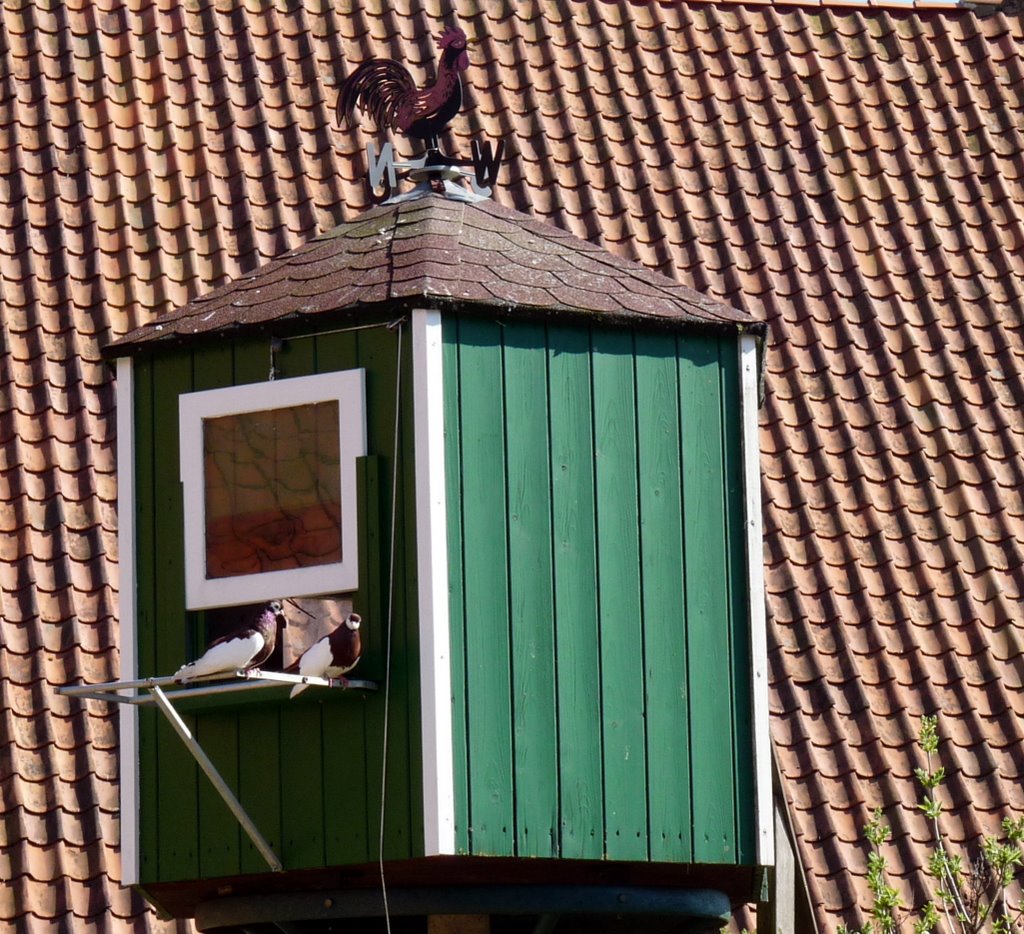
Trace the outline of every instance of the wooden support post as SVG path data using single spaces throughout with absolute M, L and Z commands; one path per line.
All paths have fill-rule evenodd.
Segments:
M 429 915 L 428 920 L 428 934 L 490 934 L 490 915 Z

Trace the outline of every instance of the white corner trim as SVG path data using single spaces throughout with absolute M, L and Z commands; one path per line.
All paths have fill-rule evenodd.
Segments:
M 138 678 L 136 607 L 136 559 L 134 443 L 134 376 L 132 358 L 122 357 L 117 360 L 116 381 L 118 565 L 119 569 L 118 608 L 119 626 L 120 680 L 134 680 Z M 138 710 L 136 704 L 119 704 L 120 745 L 119 750 L 121 885 L 128 886 L 139 883 L 139 763 Z
M 423 777 L 424 845 L 426 856 L 455 854 L 454 789 L 454 757 L 451 711 L 451 687 L 446 510 L 441 314 L 436 311 L 417 309 L 412 312 L 412 330 L 416 509 Z
M 760 456 L 758 429 L 758 372 L 756 339 L 750 335 L 742 335 L 739 344 L 739 363 L 741 383 L 746 545 L 748 565 L 748 602 L 751 632 L 752 710 L 755 768 L 756 853 L 758 866 L 774 865 L 774 811 L 772 797 L 772 757 L 770 736 L 767 645 L 767 625 L 765 602 Z

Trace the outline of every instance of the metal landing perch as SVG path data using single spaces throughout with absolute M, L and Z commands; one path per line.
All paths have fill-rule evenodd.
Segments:
M 187 685 L 216 680 L 224 682 L 223 675 L 184 683 L 175 680 L 174 676 L 157 677 L 135 680 L 59 687 L 57 693 L 65 696 L 138 706 L 154 705 L 160 710 L 221 796 L 230 810 L 273 871 L 283 871 L 283 864 L 197 741 L 172 703 L 174 697 L 196 697 L 274 687 L 283 684 L 302 684 L 334 688 L 376 691 L 378 686 L 375 682 L 363 680 L 332 679 L 253 670 L 235 672 L 231 682 L 191 687 Z M 175 690 L 163 690 L 173 685 L 177 686 Z

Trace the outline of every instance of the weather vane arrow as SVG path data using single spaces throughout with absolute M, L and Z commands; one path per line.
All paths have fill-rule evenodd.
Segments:
M 489 140 L 472 143 L 472 159 L 452 158 L 441 152 L 438 140 L 440 134 L 461 109 L 463 98 L 461 75 L 470 65 L 467 49 L 469 41 L 461 28 L 447 27 L 437 40 L 441 55 L 434 84 L 422 89 L 416 87 L 413 77 L 403 65 L 390 59 L 371 59 L 359 65 L 341 86 L 337 106 L 338 124 L 350 122 L 356 109 L 369 115 L 380 130 L 392 130 L 425 144 L 426 154 L 413 162 L 395 163 L 392 144 L 386 143 L 378 154 L 375 144 L 368 146 L 369 179 L 373 201 L 388 199 L 397 182 L 396 168 L 408 169 L 414 178 L 426 176 L 434 186 L 443 188 L 445 179 L 469 175 L 479 196 L 490 196 L 504 153 L 504 141 L 500 140 L 493 151 Z M 463 167 L 472 167 L 472 172 L 462 171 Z

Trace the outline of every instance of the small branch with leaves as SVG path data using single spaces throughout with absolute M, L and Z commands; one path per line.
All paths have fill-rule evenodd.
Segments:
M 944 766 L 933 766 L 939 744 L 937 716 L 923 717 L 917 744 L 926 757 L 926 768 L 915 768 L 915 775 L 924 790 L 919 808 L 929 820 L 933 837 L 927 872 L 933 881 L 933 898 L 915 912 L 906 911 L 897 891 L 890 883 L 887 863 L 883 848 L 892 835 L 878 807 L 865 828 L 865 837 L 871 846 L 868 861 L 867 884 L 872 895 L 871 918 L 856 933 L 845 926 L 838 927 L 837 934 L 899 934 L 916 914 L 911 930 L 918 934 L 1024 934 L 1024 909 L 1009 905 L 1006 894 L 1024 865 L 1024 817 L 1017 819 L 1005 817 L 1001 824 L 1002 838 L 985 836 L 979 855 L 965 866 L 962 857 L 951 852 L 943 837 L 940 822 L 943 809 L 938 792 L 946 778 Z

